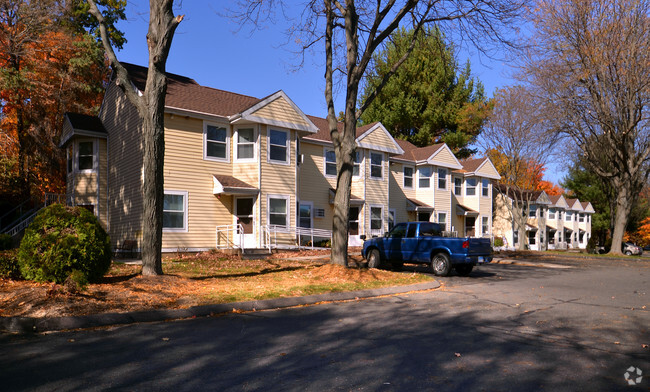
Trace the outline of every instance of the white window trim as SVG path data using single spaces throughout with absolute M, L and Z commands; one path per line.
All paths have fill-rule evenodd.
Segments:
M 289 130 L 281 128 L 275 127 L 267 127 L 267 162 L 269 163 L 283 165 L 290 165 L 291 147 L 291 134 Z M 282 161 L 271 159 L 271 131 L 282 132 L 286 134 L 286 154 L 285 156 L 286 160 Z
M 447 211 L 437 211 L 436 214 L 436 223 L 440 223 L 439 220 L 440 214 L 445 214 L 445 223 L 444 221 L 445 227 L 445 231 L 447 230 L 448 224 L 447 224 L 449 217 L 449 215 Z
M 474 197 L 478 195 L 477 187 L 478 188 L 479 188 L 478 179 L 474 177 L 475 178 L 468 178 L 464 181 L 465 183 L 465 196 L 468 197 Z M 473 186 L 474 190 L 474 194 L 472 195 L 467 194 L 467 190 L 473 187 L 469 187 L 468 185 L 468 181 L 471 180 L 476 180 L 476 184 Z
M 446 191 L 448 188 L 448 176 L 449 172 L 446 168 L 438 167 L 435 172 L 436 182 L 436 190 L 442 190 Z M 444 170 L 445 172 L 445 179 L 444 177 L 445 183 L 445 188 L 439 187 L 440 183 L 440 170 Z
M 481 235 L 490 234 L 491 230 L 491 217 L 489 216 L 480 216 L 481 230 Z M 486 232 L 483 231 L 483 219 L 486 218 L 487 218 L 487 225 L 488 231 Z
M 97 139 L 80 139 L 75 142 L 74 154 L 73 169 L 75 173 L 93 173 L 97 172 L 98 166 L 98 144 Z M 91 142 L 93 145 L 93 169 L 87 169 L 79 170 L 79 156 L 80 146 L 79 148 L 80 143 L 84 143 L 87 142 Z
M 223 162 L 230 162 L 230 147 L 231 131 L 229 125 L 225 124 L 214 123 L 210 122 L 204 121 L 203 126 L 203 159 L 205 160 Z M 226 130 L 226 157 L 222 158 L 209 156 L 207 154 L 207 142 L 208 144 L 207 135 L 207 126 L 213 126 L 227 129 Z
M 463 179 L 462 177 L 452 176 L 453 188 L 453 194 L 456 196 L 463 196 Z M 455 183 L 457 179 L 460 180 L 460 192 L 458 193 L 456 193 L 456 183 Z
M 555 220 L 557 215 L 557 210 L 553 208 L 549 208 L 548 211 L 548 219 L 551 220 Z M 551 213 L 551 210 L 553 210 L 553 212 Z M 550 215 L 553 214 L 553 217 Z
M 481 190 L 480 194 L 482 198 L 490 198 L 490 193 L 491 195 L 490 188 L 490 183 L 489 179 L 483 178 L 480 179 L 481 187 L 480 186 Z M 484 181 L 488 182 L 487 183 L 487 195 L 483 195 L 483 193 L 484 185 L 483 187 Z
M 235 155 L 234 162 L 257 162 L 258 158 L 259 142 L 259 134 L 257 126 L 254 125 L 246 126 L 243 125 L 235 127 L 235 130 L 233 138 L 234 143 L 234 147 L 233 151 Z M 238 153 L 238 145 L 239 147 L 238 134 L 240 129 L 252 129 L 254 142 L 253 143 L 253 158 L 239 158 Z
M 415 187 L 416 173 L 415 167 L 411 166 L 403 166 L 402 174 L 403 176 L 403 180 L 402 182 L 403 188 L 408 189 L 414 189 Z M 404 181 L 406 177 L 404 173 L 405 168 L 409 168 L 412 170 L 411 179 L 411 186 L 406 186 L 404 182 Z
M 273 194 L 267 194 L 266 213 L 266 219 L 267 225 L 271 226 L 270 217 L 271 213 L 270 212 L 270 199 L 284 199 L 286 204 L 286 223 L 285 227 L 288 229 L 291 225 L 291 212 L 290 205 L 291 195 Z
M 377 208 L 381 209 L 381 228 L 378 230 L 383 234 L 385 231 L 384 212 L 384 206 L 382 205 L 378 205 L 370 204 L 368 209 L 368 228 L 371 234 L 372 232 L 372 210 L 373 208 Z
M 323 150 L 323 173 L 326 177 L 331 178 L 335 178 L 337 177 L 338 171 L 336 167 L 336 153 L 335 155 L 335 159 L 334 163 L 336 172 L 337 173 L 333 175 L 327 173 L 327 163 L 328 165 L 327 156 L 327 151 L 331 151 L 335 153 L 335 150 L 332 148 L 324 147 Z
M 300 207 L 303 206 L 309 206 L 310 210 L 310 228 L 314 228 L 313 222 L 314 216 L 314 211 L 313 202 L 311 201 L 299 201 L 298 207 L 297 222 L 297 227 L 301 227 L 300 224 L 300 218 L 301 220 L 300 213 Z
M 188 191 L 169 190 L 165 190 L 163 194 L 176 195 L 183 195 L 183 206 L 184 228 L 163 228 L 163 232 L 188 232 L 188 207 L 189 203 L 188 198 Z
M 364 173 L 364 169 L 365 155 L 361 150 L 357 149 L 355 152 L 355 160 L 357 155 L 360 157 L 360 160 L 357 164 L 356 161 L 353 161 L 353 168 L 355 165 L 359 165 L 359 173 L 358 175 L 354 175 L 354 170 L 353 173 L 353 178 L 362 178 Z
M 385 163 L 384 155 L 383 153 L 375 152 L 371 151 L 369 155 L 369 167 L 370 173 L 369 177 L 370 179 L 380 181 L 384 179 L 384 161 Z M 373 153 L 375 155 L 380 155 L 381 157 L 381 166 L 380 164 L 381 172 L 381 177 L 376 177 L 372 175 L 372 170 L 373 166 L 377 166 L 378 165 L 373 165 L 372 161 L 372 157 Z
M 434 180 L 434 172 L 432 167 L 430 166 L 421 166 L 421 167 L 417 169 L 417 189 L 431 189 L 432 187 L 431 181 Z M 421 187 L 420 184 L 420 169 L 424 169 L 422 168 L 429 168 L 431 171 L 431 175 L 428 177 L 424 177 L 429 179 L 429 186 L 427 187 Z

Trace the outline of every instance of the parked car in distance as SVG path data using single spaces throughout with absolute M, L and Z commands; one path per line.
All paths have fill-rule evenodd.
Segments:
M 650 251 L 650 244 L 646 245 L 643 247 L 643 251 Z
M 644 250 L 640 247 L 632 243 L 628 242 L 622 244 L 622 252 L 626 255 L 642 255 L 643 251 Z
M 492 258 L 492 246 L 489 238 L 462 238 L 442 237 L 442 229 L 440 224 L 428 222 L 410 222 L 398 224 L 389 232 L 382 237 L 365 240 L 361 255 L 367 259 L 369 268 L 377 268 L 383 265 L 390 264 L 396 269 L 400 269 L 404 263 L 430 264 L 433 273 L 438 276 L 447 276 L 453 267 L 458 274 L 464 276 L 469 275 L 475 265 L 490 262 Z

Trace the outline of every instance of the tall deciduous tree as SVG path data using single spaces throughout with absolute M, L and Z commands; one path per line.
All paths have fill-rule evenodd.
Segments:
M 397 138 L 404 139 L 418 146 L 423 146 L 443 142 L 448 144 L 458 158 L 466 158 L 477 151 L 467 147 L 476 140 L 483 123 L 492 108 L 485 96 L 481 82 L 472 78 L 469 60 L 462 69 L 456 59 L 455 48 L 446 42 L 440 31 L 434 28 L 427 28 L 416 41 L 412 54 L 389 80 L 372 103 L 361 116 L 364 123 L 379 121 Z M 367 96 L 373 93 L 394 64 L 409 48 L 413 40 L 413 31 L 401 29 L 392 34 L 386 47 L 375 54 L 364 89 L 361 101 L 365 101 Z
M 309 0 L 305 9 L 303 23 L 292 28 L 290 32 L 302 36 L 297 39 L 303 50 L 308 50 L 322 40 L 325 46 L 325 99 L 328 110 L 327 118 L 337 160 L 337 182 L 334 207 L 331 264 L 347 265 L 348 232 L 351 183 L 355 152 L 355 135 L 358 120 L 395 73 L 411 54 L 425 28 L 436 26 L 443 34 L 467 40 L 483 51 L 491 45 L 508 43 L 506 31 L 510 31 L 524 2 L 520 0 L 480 0 L 469 2 L 457 0 L 442 2 L 435 0 Z M 401 57 L 396 60 L 371 92 L 366 95 L 363 102 L 359 103 L 358 96 L 369 66 L 373 60 L 373 55 L 385 45 L 388 38 L 403 24 L 413 29 L 412 40 Z M 257 25 L 270 15 L 272 10 L 284 4 L 283 0 L 241 0 L 244 11 L 240 16 L 241 21 L 251 21 Z M 336 110 L 334 104 L 334 90 L 338 72 L 341 79 L 341 90 L 345 94 L 343 128 L 338 128 Z
M 76 6 L 72 3 L 47 0 L 0 0 L 0 95 L 1 109 L 0 122 L 3 147 L 0 157 L 2 168 L 0 178 L 0 195 L 4 198 L 19 202 L 29 198 L 41 199 L 43 192 L 63 192 L 65 185 L 64 152 L 57 147 L 62 127 L 63 115 L 66 111 L 88 113 L 98 108 L 108 72 L 108 68 L 101 47 L 89 33 L 93 28 L 74 18 Z M 119 10 L 111 7 L 111 12 L 119 14 Z M 120 37 L 117 31 L 114 36 Z
M 499 186 L 495 188 L 503 198 L 511 219 L 519 233 L 525 233 L 526 222 L 535 193 L 540 187 L 546 163 L 552 157 L 557 138 L 554 134 L 548 132 L 548 125 L 543 116 L 538 102 L 533 94 L 523 86 L 513 86 L 496 91 L 494 109 L 481 135 L 480 142 L 486 153 L 494 163 L 501 176 Z M 525 241 L 519 241 L 520 249 L 524 249 Z M 513 203 L 505 202 L 509 198 Z
M 613 244 L 622 242 L 627 221 L 634 201 L 646 182 L 650 171 L 650 0 L 596 0 L 592 1 L 574 0 L 541 0 L 533 15 L 536 31 L 533 48 L 527 57 L 525 69 L 531 83 L 538 88 L 557 131 L 571 138 L 584 158 L 582 162 L 589 171 L 597 175 L 614 193 Z M 612 246 L 610 253 L 621 254 L 620 246 Z
M 173 16 L 173 0 L 150 0 L 149 29 L 146 37 L 149 53 L 149 62 L 145 89 L 140 96 L 132 87 L 133 83 L 125 67 L 119 62 L 110 42 L 110 32 L 108 23 L 94 0 L 88 0 L 89 12 L 97 19 L 102 42 L 116 75 L 116 82 L 136 109 L 142 121 L 142 136 L 144 147 L 144 179 L 142 258 L 143 264 L 142 275 L 159 275 L 163 273 L 161 260 L 162 238 L 162 219 L 164 190 L 163 186 L 164 142 L 164 110 L 167 86 L 165 71 L 166 63 L 176 28 L 182 20 L 184 16 Z

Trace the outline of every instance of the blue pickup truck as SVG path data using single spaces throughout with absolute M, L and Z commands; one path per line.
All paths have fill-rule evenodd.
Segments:
M 460 276 L 469 275 L 475 265 L 490 262 L 492 258 L 492 248 L 489 238 L 460 238 L 442 237 L 441 227 L 438 223 L 424 222 L 399 223 L 382 237 L 364 240 L 362 255 L 368 262 L 368 268 L 378 268 L 383 265 L 391 265 L 395 269 L 401 269 L 404 263 L 430 264 L 434 274 L 438 276 L 447 276 L 453 267 Z

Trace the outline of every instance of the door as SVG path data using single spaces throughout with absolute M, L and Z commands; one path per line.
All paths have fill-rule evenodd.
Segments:
M 243 243 L 239 245 L 243 248 L 255 248 L 256 244 L 254 232 L 254 198 L 250 197 L 245 198 L 235 198 L 235 210 L 236 222 L 242 226 L 243 230 Z
M 474 217 L 466 217 L 465 220 L 465 236 L 467 237 L 471 237 L 475 236 L 475 224 L 476 218 Z

